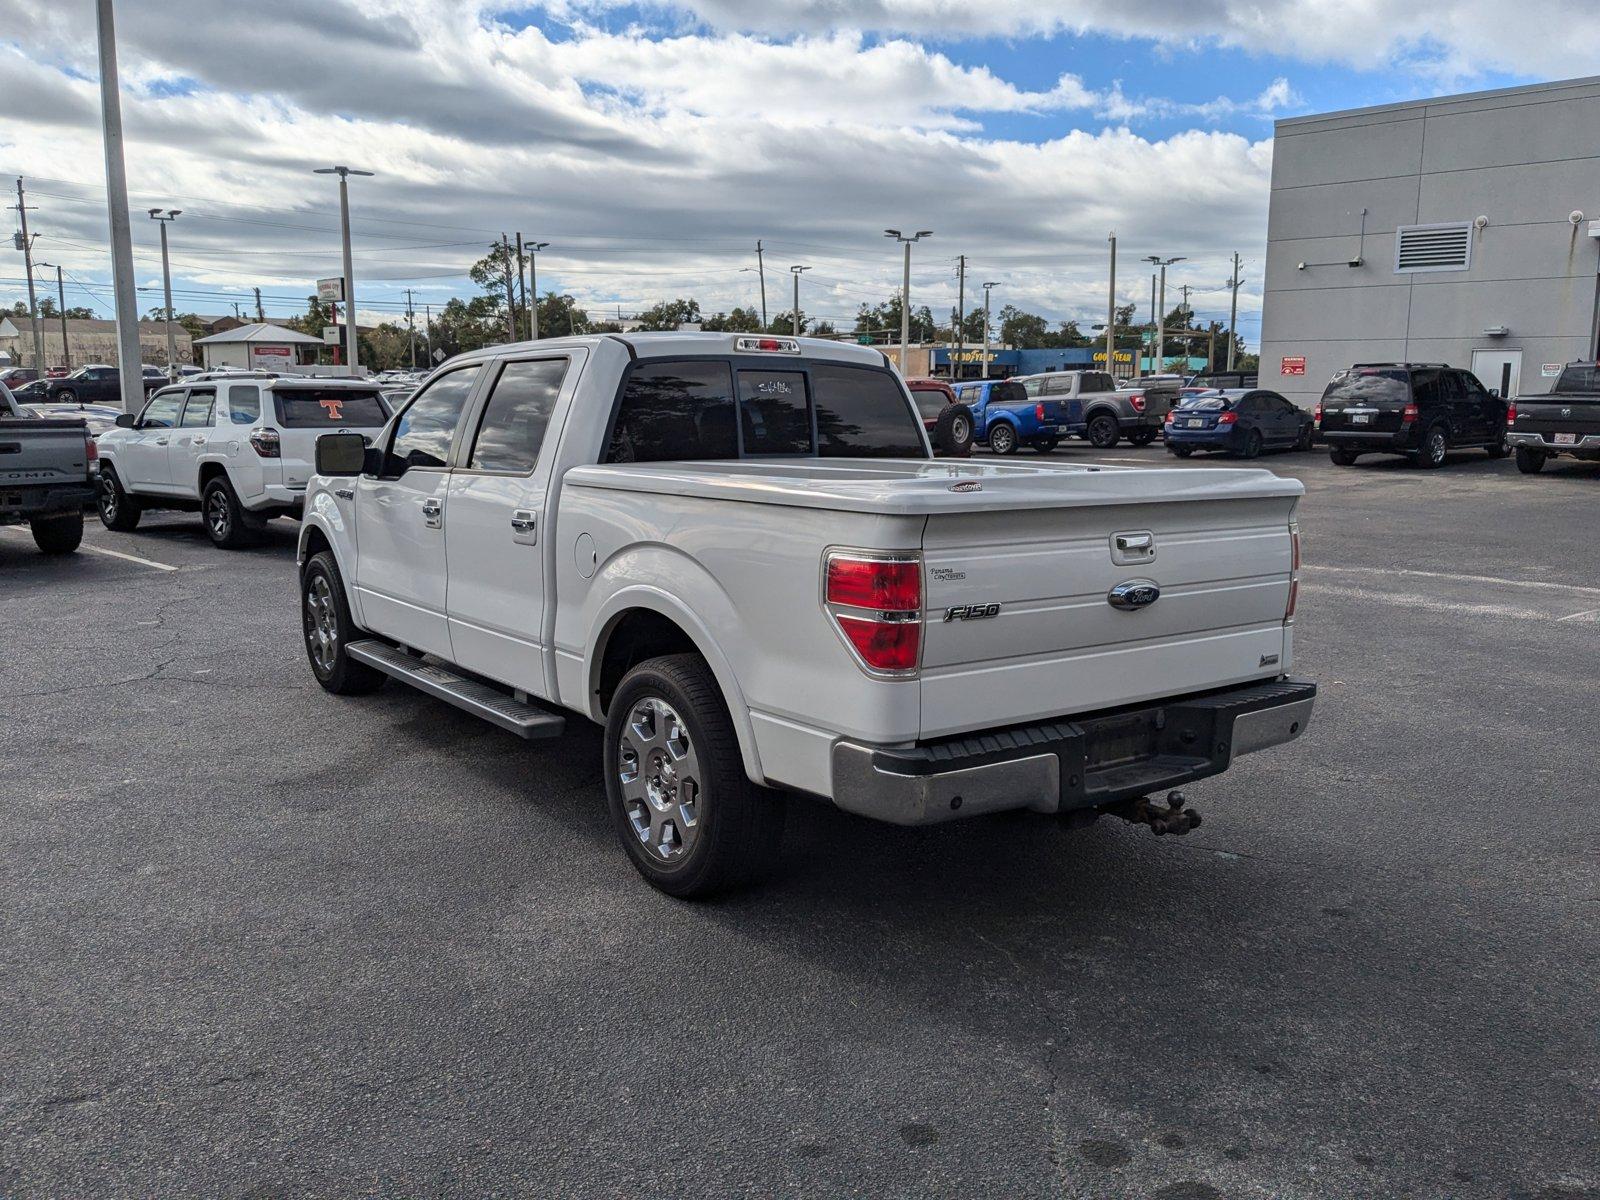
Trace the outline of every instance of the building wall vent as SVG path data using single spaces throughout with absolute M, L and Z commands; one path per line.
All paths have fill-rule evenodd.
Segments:
M 1395 272 L 1402 273 L 1467 270 L 1470 265 L 1473 226 L 1464 221 L 1399 227 L 1396 232 L 1396 253 Z

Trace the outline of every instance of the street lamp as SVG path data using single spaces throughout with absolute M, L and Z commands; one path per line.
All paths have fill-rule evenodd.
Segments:
M 1156 322 L 1156 358 L 1155 369 L 1158 374 L 1164 367 L 1165 302 L 1164 302 L 1166 267 L 1187 260 L 1183 255 L 1163 259 L 1158 255 L 1150 255 L 1144 259 L 1160 269 Z
M 982 283 L 984 294 L 984 321 L 983 344 L 982 378 L 987 380 L 989 376 L 990 319 L 991 290 L 1000 284 L 996 281 Z
M 910 323 L 910 307 L 909 298 L 910 278 L 911 244 L 923 238 L 932 236 L 932 231 L 919 231 L 909 237 L 902 234 L 901 230 L 885 229 L 884 236 L 896 240 L 904 245 L 904 266 L 902 300 L 902 323 L 900 345 L 899 368 L 903 377 L 907 374 L 907 363 Z
M 53 267 L 56 272 L 58 285 L 58 314 L 60 322 L 63 342 L 63 366 L 70 372 L 71 366 L 68 339 L 66 308 L 64 296 L 63 270 L 60 265 L 35 260 L 32 264 L 34 268 L 47 267 Z
M 173 325 L 174 316 L 172 300 L 167 226 L 180 215 L 181 210 L 153 208 L 148 210 L 149 217 L 159 223 L 162 255 L 168 372 L 169 383 L 177 380 L 177 366 L 175 356 L 175 335 Z
M 347 324 L 346 339 L 348 363 L 353 373 L 358 371 L 358 350 L 349 210 L 347 179 L 351 176 L 372 177 L 374 173 L 339 165 L 334 167 L 314 169 L 315 174 L 337 174 L 339 178 L 344 284 L 344 298 Z
M 796 265 L 789 267 L 793 277 L 793 333 L 795 337 L 799 337 L 801 333 L 801 325 L 799 292 L 800 276 L 805 271 L 811 269 L 809 266 Z

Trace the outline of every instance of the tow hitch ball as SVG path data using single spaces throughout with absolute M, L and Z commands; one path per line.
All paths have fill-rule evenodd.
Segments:
M 1182 835 L 1201 825 L 1201 815 L 1194 810 L 1184 808 L 1185 798 L 1181 792 L 1173 791 L 1168 794 L 1164 808 L 1151 802 L 1149 797 L 1140 797 L 1110 809 L 1113 814 L 1132 823 L 1149 825 L 1155 835 Z

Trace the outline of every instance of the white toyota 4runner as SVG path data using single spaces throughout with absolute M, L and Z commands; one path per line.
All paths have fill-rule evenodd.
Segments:
M 1261 470 L 1134 469 L 933 459 L 911 397 L 878 351 L 824 341 L 716 334 L 569 337 L 469 353 L 436 371 L 370 447 L 359 435 L 323 435 L 306 501 L 299 551 L 304 637 L 315 676 L 330 693 L 364 693 L 393 677 L 528 738 L 559 735 L 566 710 L 605 724 L 602 772 L 615 827 L 635 866 L 661 890 L 695 896 L 759 876 L 778 853 L 786 790 L 823 798 L 851 812 L 908 825 L 1024 808 L 1082 823 L 1105 811 L 1178 833 L 1198 822 L 1178 797 L 1156 805 L 1149 794 L 1225 770 L 1234 757 L 1296 738 L 1310 719 L 1315 685 L 1289 678 L 1298 553 L 1295 512 L 1302 485 Z
M 128 532 L 136 527 L 144 510 L 162 508 L 201 512 L 208 535 L 221 548 L 247 546 L 271 517 L 300 514 L 319 436 L 332 430 L 376 436 L 390 414 L 376 384 L 350 380 L 245 375 L 176 385 L 155 392 L 137 417 L 126 415 L 98 439 L 101 461 L 99 511 L 106 528 Z

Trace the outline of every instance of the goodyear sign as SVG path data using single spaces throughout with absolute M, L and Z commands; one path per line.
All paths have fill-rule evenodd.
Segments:
M 1131 351 L 1117 350 L 1114 355 L 1114 363 L 1131 365 L 1133 361 L 1133 355 Z M 1106 358 L 1104 350 L 1096 352 L 1093 356 L 1093 362 L 1104 365 Z

